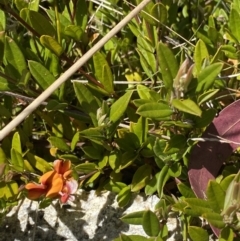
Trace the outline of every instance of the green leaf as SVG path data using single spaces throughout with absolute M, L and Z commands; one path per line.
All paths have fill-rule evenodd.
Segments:
M 75 17 L 76 24 L 81 27 L 84 32 L 86 27 L 87 26 L 89 14 L 88 13 L 88 5 L 86 1 L 77 1 Z
M 138 52 L 140 52 L 142 57 L 144 58 L 147 64 L 151 70 L 151 75 L 156 72 L 156 68 L 157 64 L 156 63 L 156 59 L 154 53 L 154 48 L 153 48 L 151 43 L 148 39 L 141 36 L 137 38 L 137 44 Z
M 135 50 L 138 52 L 140 59 L 140 63 L 142 67 L 143 71 L 144 71 L 148 78 L 152 78 L 154 73 L 152 71 L 152 67 L 151 69 L 150 65 L 144 56 L 142 52 L 137 49 Z
M 20 136 L 18 132 L 15 132 L 12 139 L 12 148 L 13 148 L 19 153 L 22 155 L 22 150 Z
M 31 0 L 27 2 L 23 0 L 16 0 L 14 1 L 16 6 L 19 11 L 21 11 L 21 9 L 26 8 L 33 10 L 37 12 L 38 12 L 39 6 L 39 1 L 41 0 Z
M 35 11 L 30 10 L 26 8 L 23 8 L 20 13 L 20 17 L 25 21 L 37 32 L 41 35 L 45 35 L 54 36 L 55 34 L 55 30 L 48 19 L 40 13 Z
M 231 174 L 227 176 L 221 181 L 221 183 L 220 184 L 222 189 L 226 192 L 230 184 L 233 180 L 235 178 L 235 174 Z
M 171 166 L 170 164 L 169 171 L 169 175 L 172 177 L 179 177 L 181 175 L 182 169 L 182 164 L 178 163 L 180 162 L 177 162 L 173 163 Z
M 63 110 L 69 105 L 66 103 L 61 103 L 56 100 L 49 100 L 46 106 L 46 109 L 49 111 L 59 110 Z
M 207 200 L 211 203 L 212 203 L 213 210 L 220 213 L 223 210 L 224 206 L 224 202 L 226 193 L 224 191 L 221 187 L 219 183 L 215 182 L 217 181 L 210 180 L 208 184 L 206 195 L 207 195 Z
M 86 174 L 91 172 L 97 170 L 96 164 L 94 163 L 83 163 L 81 164 L 80 164 L 76 166 L 75 167 L 74 169 L 79 172 L 81 172 L 86 173 Z
M 71 154 L 62 154 L 64 155 L 59 155 L 59 158 L 65 160 L 70 160 L 72 163 L 77 164 L 79 163 L 79 157 L 75 155 Z
M 1 28 L 0 31 L 0 63 L 2 63 L 4 55 L 5 43 L 5 38 L 6 40 L 5 35 L 5 31 L 1 31 Z M 1 17 L 1 10 L 0 12 L 0 19 Z
M 149 2 L 143 9 L 143 11 L 141 11 L 140 16 L 144 18 L 144 20 L 145 20 L 150 24 L 154 25 L 156 24 L 156 20 L 154 20 L 151 16 L 151 9 L 153 8 L 154 4 L 153 2 Z M 141 0 L 137 0 L 137 4 L 140 4 Z
M 101 172 L 99 171 L 97 172 L 91 176 L 87 182 L 85 183 L 88 184 L 92 184 L 95 180 L 96 182 L 96 180 L 101 174 Z
M 161 70 L 163 81 L 165 86 L 168 90 L 172 90 L 173 86 L 173 81 L 177 74 L 178 69 L 178 65 L 176 60 L 175 57 L 170 49 L 164 44 L 160 42 L 158 45 L 157 51 L 157 55 L 159 63 Z
M 96 52 L 93 56 L 93 60 L 94 64 L 95 75 L 98 81 L 100 81 L 104 87 L 105 90 L 110 94 L 114 92 L 113 80 L 113 76 L 111 70 L 107 61 L 105 57 L 100 52 Z
M 200 227 L 193 226 L 189 226 L 188 229 L 189 234 L 192 240 L 193 241 L 207 241 L 209 240 L 209 236 L 207 231 Z
M 146 195 L 150 195 L 154 194 L 157 190 L 157 181 L 159 178 L 161 172 L 159 172 L 155 174 L 152 178 L 147 184 L 145 187 L 145 193 Z
M 38 84 L 42 89 L 43 90 L 47 89 L 55 80 L 54 76 L 52 75 L 48 69 L 44 67 L 41 63 L 30 60 L 29 62 L 28 60 L 28 65 L 31 73 L 34 78 L 37 82 Z M 55 91 L 54 94 L 56 97 L 56 92 L 58 91 Z
M 207 212 L 209 213 L 205 213 L 201 216 L 204 218 L 212 225 L 217 228 L 221 229 L 225 227 L 226 225 L 223 221 L 223 217 L 218 213 L 213 213 Z
M 104 184 L 104 189 L 105 189 L 112 192 L 118 193 L 124 188 L 128 186 L 124 183 L 120 182 L 115 182 L 111 180 L 105 185 Z
M 174 135 L 172 135 L 171 138 L 168 143 L 164 151 L 166 153 L 173 153 L 177 152 L 181 149 L 184 149 L 186 146 L 187 139 L 184 135 L 178 134 Z M 176 166 L 175 167 L 176 169 Z
M 2 117 L 11 118 L 12 116 L 12 115 L 9 110 L 2 105 L 0 105 L 0 112 Z
M 11 70 L 11 76 L 14 76 L 15 79 L 20 79 L 23 73 L 23 72 L 27 67 L 24 55 L 23 54 L 18 46 L 15 42 L 14 40 L 7 36 L 5 38 L 5 43 L 4 56 L 7 62 L 7 65 L 9 69 L 10 72 Z
M 38 12 L 40 0 L 31 0 L 29 3 L 29 9 L 34 11 Z
M 131 190 L 130 186 L 127 186 L 123 188 L 119 193 L 117 197 L 117 201 L 119 206 L 122 207 L 126 206 L 129 202 L 131 198 Z
M 80 135 L 83 137 L 95 142 L 96 143 L 101 145 L 104 141 L 104 137 L 101 129 L 99 128 L 90 128 L 86 129 L 80 132 Z
M 136 192 L 145 187 L 146 184 L 150 177 L 152 169 L 150 165 L 145 164 L 145 165 L 140 166 L 136 171 L 133 176 L 132 182 L 131 185 L 131 190 L 132 192 Z
M 233 228 L 228 227 L 224 227 L 226 228 L 222 229 L 219 237 L 219 241 L 233 241 L 234 239 L 234 233 L 232 229 Z
M 57 137 L 52 136 L 47 139 L 50 142 L 51 146 L 55 147 L 60 150 L 63 151 L 70 151 L 70 148 L 69 147 L 63 139 L 58 137 Z
M 110 109 L 110 120 L 114 123 L 118 121 L 123 115 L 127 108 L 132 95 L 133 91 L 127 91 L 126 93 L 113 103 Z
M 14 1 L 16 6 L 19 11 L 21 11 L 21 9 L 26 8 L 28 8 L 28 3 L 23 0 L 16 0 Z
M 151 9 L 151 16 L 152 16 L 158 20 L 162 23 L 165 23 L 167 20 L 168 16 L 168 12 L 166 7 L 161 3 L 156 3 Z M 156 25 L 160 24 L 157 21 L 156 20 Z
M 136 153 L 133 151 L 126 151 L 128 152 L 123 153 L 121 160 L 120 168 L 121 170 L 129 166 L 137 159 L 138 155 L 138 153 Z
M 33 127 L 34 117 L 33 119 L 33 114 L 32 114 L 28 116 L 24 121 L 22 125 L 22 129 L 26 136 L 28 137 L 32 136 Z
M 162 198 L 163 193 L 163 189 L 170 176 L 169 173 L 169 166 L 165 165 L 161 170 L 157 180 L 157 191 L 160 199 L 161 198 Z
M 216 115 L 217 111 L 216 109 L 206 109 L 208 110 L 203 110 L 202 115 L 201 117 L 196 117 L 194 120 L 194 127 L 197 128 L 203 128 L 208 126 L 213 120 Z
M 37 169 L 43 173 L 47 173 L 46 172 L 51 170 L 52 169 L 50 164 L 46 161 L 40 157 L 33 154 L 29 152 L 26 155 L 26 157 L 29 162 L 32 166 L 33 167 Z
M 80 132 L 76 132 L 73 137 L 71 143 L 70 148 L 71 146 L 71 150 L 72 152 L 75 148 L 80 139 Z
M 208 45 L 210 45 L 211 47 L 212 43 L 208 36 L 207 35 L 206 31 L 205 31 L 201 29 L 200 28 L 196 29 L 193 28 L 193 31 L 197 38 L 202 40 L 202 41 Z
M 87 157 L 88 158 L 95 160 L 98 160 L 102 158 L 102 152 L 101 152 L 97 149 L 96 149 L 92 146 L 84 146 L 80 148 L 82 149 L 82 150 Z
M 212 97 L 220 90 L 218 89 L 212 89 L 214 90 L 209 90 L 198 96 L 198 100 L 197 101 L 199 106 L 208 101 L 214 98 Z
M 4 182 L 0 182 L 0 198 L 4 198 L 5 200 L 9 200 L 13 201 L 16 197 L 13 196 L 16 196 L 18 193 L 18 184 L 14 181 L 10 181 L 6 183 Z
M 188 186 L 182 182 L 177 184 L 178 189 L 182 195 L 186 198 L 194 198 L 196 197 L 192 189 Z
M 53 37 L 47 35 L 43 35 L 40 37 L 40 41 L 43 46 L 50 50 L 50 51 L 58 56 L 60 56 L 63 52 L 64 51 L 62 47 Z
M 198 105 L 196 103 L 189 99 L 179 100 L 181 99 L 173 99 L 172 101 L 172 105 L 177 109 L 184 112 L 194 115 L 199 116 L 201 116 L 202 112 Z
M 110 153 L 108 163 L 109 161 L 109 166 L 116 172 L 114 173 L 118 173 L 120 172 L 121 156 L 121 152 L 117 152 L 116 150 L 114 151 L 113 151 Z
M 9 81 L 7 79 L 0 77 L 0 91 L 8 91 L 12 90 L 16 88 L 16 85 L 9 83 Z
M 144 215 L 145 211 L 136 211 L 138 212 L 133 212 L 129 214 L 125 215 L 124 216 L 120 218 L 124 223 L 135 225 L 142 225 L 143 221 L 143 213 Z
M 2 28 L 1 31 L 6 29 L 6 16 L 4 11 L 2 10 L 0 10 L 0 24 Z
M 20 153 L 16 150 L 13 148 L 11 150 L 11 160 L 12 168 L 17 171 L 23 172 L 24 170 L 24 161 L 21 153 Z
M 197 76 L 200 71 L 202 67 L 202 63 L 204 59 L 209 58 L 209 56 L 207 48 L 204 42 L 200 39 L 199 40 L 196 45 L 194 53 L 194 57 L 195 67 L 197 74 Z
M 81 27 L 74 25 L 70 25 L 66 27 L 64 31 L 64 34 L 72 38 L 76 41 L 80 41 L 81 38 L 83 33 L 84 33 Z
M 148 210 L 144 212 L 143 216 L 143 220 L 142 225 L 145 232 L 148 236 L 157 236 L 159 234 L 160 230 L 160 223 L 156 215 L 156 214 L 149 210 Z
M 53 132 L 55 136 L 59 137 L 63 137 L 67 139 L 67 140 L 71 140 L 73 136 L 73 131 L 70 118 L 66 115 L 58 111 L 59 112 L 55 112 L 54 117 L 54 125 L 52 127 L 52 132 Z
M 97 118 L 96 116 L 99 106 L 94 96 L 93 95 L 86 86 L 80 83 L 74 82 L 73 84 L 75 93 L 80 104 L 84 111 L 84 112 L 88 113 L 91 118 L 94 125 L 94 126 L 98 126 Z
M 132 239 L 126 235 L 122 234 L 120 234 L 120 241 L 132 241 Z
M 171 116 L 173 113 L 172 109 L 166 104 L 160 103 L 147 103 L 142 105 L 138 108 L 136 113 L 144 117 L 156 119 L 159 118 L 165 118 Z
M 139 84 L 138 86 L 137 84 L 137 91 L 140 98 L 144 100 L 153 100 L 151 101 L 155 102 L 159 101 L 161 97 L 160 96 L 156 91 L 152 90 L 147 87 L 143 85 Z
M 190 209 L 185 209 L 185 211 L 188 215 L 197 216 L 201 216 L 206 213 L 212 213 L 213 211 L 209 204 L 210 203 L 206 200 L 199 199 L 197 198 L 186 198 L 185 201 Z
M 146 141 L 147 140 L 148 128 L 148 119 L 144 118 L 145 117 L 141 117 L 139 118 L 137 123 L 130 123 L 130 128 L 133 133 L 138 137 L 139 143 L 140 145 Z
M 115 140 L 118 145 L 122 150 L 127 151 L 133 151 L 140 148 L 141 146 L 138 138 L 135 133 L 124 131 L 118 130 L 118 132 L 119 138 L 118 138 Z
M 240 28 L 239 30 L 240 22 L 240 15 L 238 11 L 234 8 L 231 8 L 231 10 L 229 20 L 229 27 L 231 32 L 237 40 L 239 43 L 240 39 Z
M 209 66 L 208 66 L 199 73 L 198 80 L 198 85 L 196 91 L 197 92 L 202 92 L 208 90 L 212 87 L 215 80 L 218 75 L 222 69 L 223 65 L 222 63 L 215 63 Z

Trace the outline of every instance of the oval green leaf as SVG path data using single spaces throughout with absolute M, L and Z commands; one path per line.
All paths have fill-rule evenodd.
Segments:
M 174 55 L 170 49 L 164 44 L 160 42 L 158 45 L 157 51 L 157 55 L 159 63 L 161 70 L 163 81 L 165 85 L 165 86 L 168 90 L 172 90 L 173 86 L 173 81 L 177 74 L 178 70 L 178 65 Z
M 202 92 L 210 89 L 212 86 L 216 78 L 221 71 L 223 66 L 223 64 L 221 63 L 215 63 L 209 66 L 208 66 L 199 73 L 198 80 L 198 86 L 197 84 L 196 92 Z
M 100 52 L 96 52 L 93 56 L 93 60 L 95 73 L 96 78 L 101 82 L 104 87 L 105 90 L 110 94 L 114 92 L 113 81 L 113 76 L 109 65 L 105 57 Z
M 30 60 L 29 62 L 28 60 L 28 65 L 31 73 L 34 78 L 37 82 L 40 87 L 44 90 L 48 88 L 55 80 L 54 76 L 52 75 L 48 69 L 44 67 L 41 63 L 34 61 Z M 56 91 L 54 92 L 56 96 Z
M 142 225 L 145 232 L 148 236 L 157 236 L 159 234 L 160 230 L 160 223 L 156 215 L 156 214 L 149 210 L 148 210 L 144 212 L 143 216 L 143 220 Z
M 11 160 L 12 168 L 17 171 L 23 172 L 24 170 L 24 161 L 21 153 L 20 153 L 16 150 L 13 148 L 11 150 Z
M 70 151 L 70 148 L 63 139 L 53 136 L 49 137 L 47 140 L 50 142 L 51 146 L 55 147 L 62 151 Z
M 26 155 L 26 157 L 29 162 L 32 166 L 33 167 L 39 170 L 43 173 L 45 173 L 50 170 L 52 169 L 50 164 L 46 161 L 40 157 L 37 156 L 29 152 Z
M 196 45 L 194 53 L 194 59 L 196 72 L 197 76 L 200 71 L 202 67 L 202 62 L 204 59 L 209 57 L 208 51 L 205 43 L 200 39 L 199 39 Z
M 212 207 L 215 212 L 219 212 L 219 213 L 223 210 L 224 206 L 224 202 L 226 194 L 219 183 L 215 182 L 217 181 L 210 180 L 207 187 L 207 199 L 212 205 Z
M 40 13 L 35 11 L 34 11 L 26 8 L 22 9 L 20 13 L 20 17 L 30 25 L 37 33 L 41 35 L 45 35 L 54 36 L 55 34 L 55 30 L 48 19 Z
M 97 164 L 91 163 L 84 163 L 80 164 L 76 166 L 75 167 L 74 169 L 79 172 L 81 172 L 86 173 L 86 174 L 91 172 L 97 170 L 96 165 Z
M 171 108 L 167 105 L 162 103 L 147 103 L 142 105 L 138 108 L 136 113 L 144 117 L 156 119 L 159 118 L 165 118 L 171 116 L 173 112 Z
M 72 38 L 76 41 L 80 41 L 81 37 L 83 33 L 83 31 L 81 27 L 74 25 L 70 25 L 66 27 L 64 31 L 64 34 Z
M 76 95 L 78 100 L 81 105 L 82 109 L 90 116 L 94 125 L 94 126 L 98 126 L 98 123 L 96 115 L 98 110 L 99 106 L 94 96 L 86 86 L 80 83 L 74 82 L 73 84 Z
M 172 100 L 172 104 L 175 108 L 179 110 L 193 115 L 200 116 L 202 115 L 202 112 L 198 105 L 193 101 L 189 99 L 181 100 L 177 99 L 173 99 L 175 100 Z
M 58 56 L 59 56 L 63 53 L 63 49 L 61 45 L 52 37 L 47 35 L 43 35 L 40 37 L 40 41 L 42 45 Z
M 15 79 L 19 79 L 20 80 L 23 73 L 23 72 L 27 67 L 26 63 L 25 58 L 22 52 L 14 40 L 7 36 L 5 37 L 4 56 L 7 62 L 6 68 L 5 72 L 9 73 L 11 77 L 12 75 Z
M 136 171 L 133 176 L 131 187 L 131 191 L 134 192 L 136 192 L 143 188 L 146 184 L 150 177 L 152 169 L 150 165 L 145 164 L 145 165 L 140 166 Z
M 127 91 L 126 93 L 113 103 L 113 104 L 110 109 L 110 120 L 114 123 L 118 121 L 122 116 L 126 110 L 128 106 L 128 104 L 131 98 L 133 91 Z
M 117 201 L 119 206 L 122 207 L 126 206 L 129 202 L 131 198 L 131 190 L 130 186 L 127 186 L 123 188 L 119 193 L 117 197 Z
M 138 212 L 133 212 L 129 214 L 125 215 L 124 216 L 120 218 L 124 223 L 135 225 L 142 225 L 143 219 L 143 215 L 145 211 L 136 211 Z
M 189 226 L 188 229 L 189 234 L 192 240 L 193 241 L 207 241 L 209 240 L 209 236 L 207 231 L 200 227 L 193 226 Z

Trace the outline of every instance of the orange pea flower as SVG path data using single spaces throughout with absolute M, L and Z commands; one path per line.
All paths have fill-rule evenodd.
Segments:
M 55 160 L 54 163 L 54 170 L 48 172 L 42 175 L 39 180 L 41 184 L 33 183 L 29 183 L 25 185 L 25 189 L 29 190 L 28 191 L 28 198 L 34 200 L 38 199 L 43 196 L 44 198 L 44 196 L 48 198 L 57 198 L 59 197 L 61 202 L 65 203 L 69 200 L 71 200 L 74 198 L 71 195 L 77 191 L 78 184 L 76 180 L 74 180 L 71 176 L 72 170 L 70 169 L 71 167 L 71 162 L 69 161 Z

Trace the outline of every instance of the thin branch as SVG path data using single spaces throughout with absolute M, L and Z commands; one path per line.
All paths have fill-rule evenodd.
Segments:
M 188 141 L 190 140 L 193 141 L 205 142 L 209 141 L 214 142 L 224 143 L 235 144 L 240 146 L 240 143 L 239 142 L 235 142 L 219 136 L 209 133 L 210 136 L 214 136 L 216 138 L 189 138 Z
M 58 88 L 76 72 L 78 71 L 80 67 L 86 63 L 93 55 L 96 52 L 102 48 L 106 42 L 107 42 L 114 36 L 126 25 L 131 21 L 131 19 L 135 17 L 151 0 L 144 0 L 132 11 L 121 21 L 106 35 L 95 45 L 85 54 L 72 66 L 66 71 L 50 86 L 37 98 L 27 107 L 14 119 L 6 126 L 0 131 L 0 141 L 5 137 L 16 127 L 29 115 L 44 101 Z
M 25 95 L 22 95 L 8 91 L 0 91 L 0 95 L 1 94 L 17 98 L 21 99 L 25 101 L 31 102 L 34 101 L 34 98 L 23 96 Z M 41 105 L 47 105 L 47 102 L 42 102 Z

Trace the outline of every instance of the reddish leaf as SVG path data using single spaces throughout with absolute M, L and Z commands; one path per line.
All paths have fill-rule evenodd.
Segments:
M 217 175 L 223 163 L 239 145 L 233 143 L 229 143 L 212 142 L 208 141 L 206 142 L 199 142 L 193 149 L 190 156 L 188 176 L 193 190 L 198 198 L 205 198 L 205 193 L 209 180 L 214 179 Z M 240 100 L 239 100 L 231 104 L 221 111 L 218 117 L 216 117 L 210 126 L 206 130 L 202 137 L 205 138 L 215 138 L 211 135 L 216 135 L 228 140 L 235 142 L 240 143 Z M 212 227 L 212 228 L 216 235 L 219 235 L 219 230 Z

